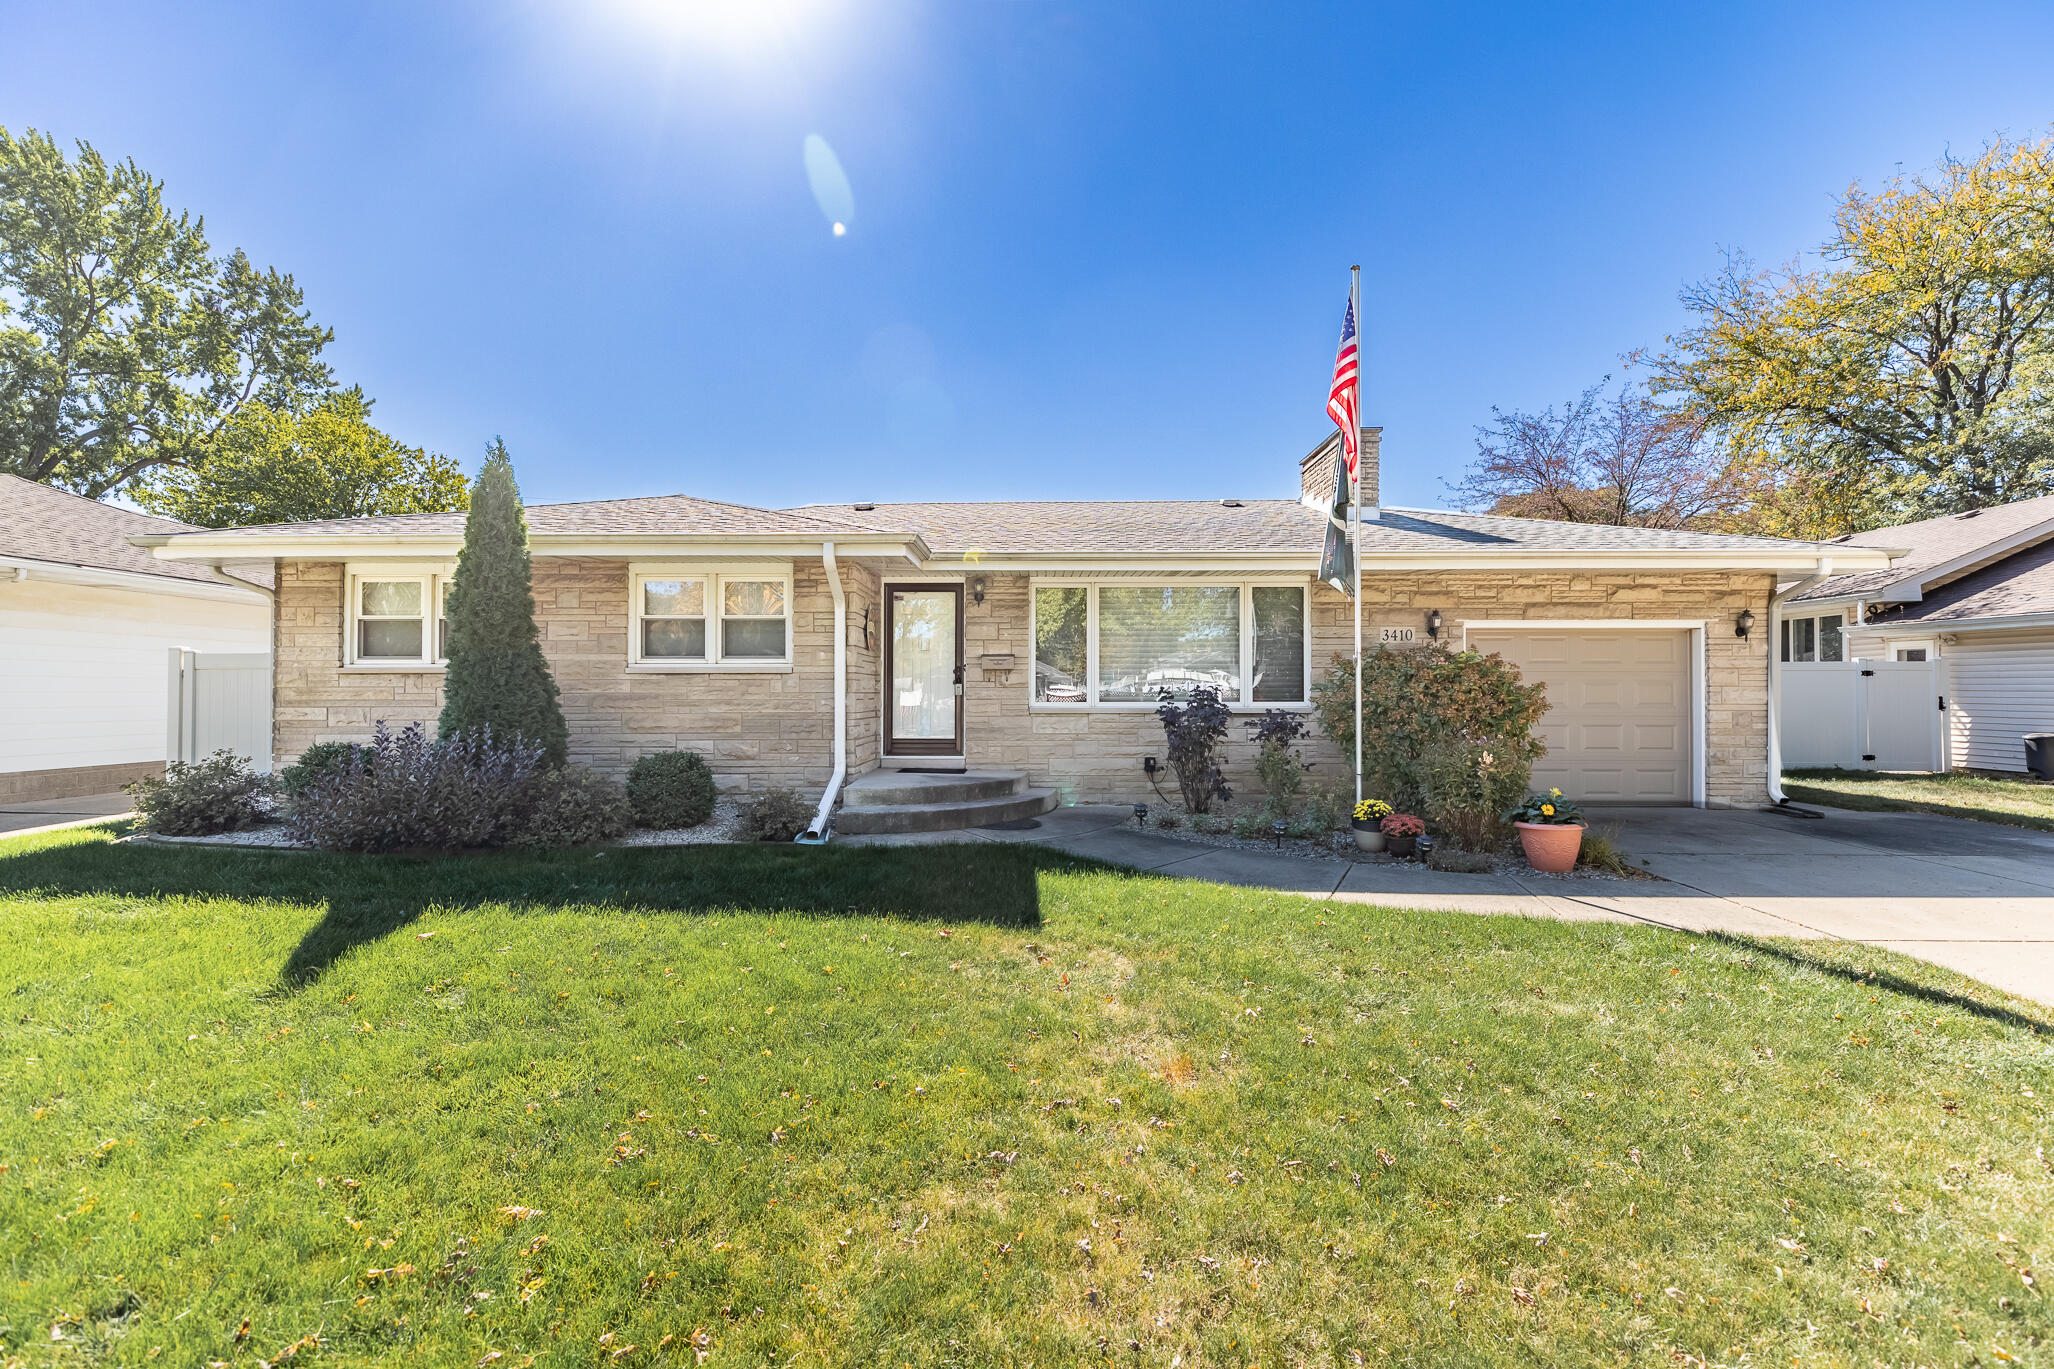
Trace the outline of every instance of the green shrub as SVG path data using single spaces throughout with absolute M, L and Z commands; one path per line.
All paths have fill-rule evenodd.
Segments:
M 1154 820 L 1157 827 L 1162 830 L 1176 830 L 1183 824 L 1181 815 L 1173 811 L 1165 811 L 1156 815 Z
M 1260 718 L 1243 724 L 1254 731 L 1258 749 L 1256 772 L 1267 797 L 1266 805 L 1278 816 L 1290 818 L 1297 812 L 1308 766 L 1296 752 L 1296 744 L 1308 735 L 1304 714 L 1278 709 L 1264 711 Z
M 1245 840 L 1270 837 L 1270 819 L 1266 812 L 1243 812 L 1234 816 L 1231 823 L 1231 832 L 1234 837 Z
M 295 763 L 284 768 L 277 777 L 280 789 L 287 795 L 296 794 L 321 777 L 347 767 L 363 753 L 368 761 L 369 753 L 355 742 L 323 742 L 306 748 Z
M 509 845 L 559 848 L 588 845 L 622 836 L 634 823 L 628 794 L 620 783 L 585 766 L 571 765 L 539 773 L 528 785 L 522 799 L 522 812 L 509 835 Z
M 1192 825 L 1195 831 L 1208 835 L 1223 835 L 1231 829 L 1231 823 L 1223 817 L 1214 815 L 1200 815 L 1193 818 Z
M 1425 815 L 1457 844 L 1471 851 L 1492 851 L 1504 843 L 1510 831 L 1503 815 L 1525 792 L 1533 764 L 1515 742 L 1502 738 L 1451 735 L 1431 742 L 1422 749 L 1415 763 Z
M 1428 749 L 1453 737 L 1491 746 L 1495 765 L 1530 768 L 1547 750 L 1532 729 L 1547 710 L 1544 685 L 1523 683 L 1516 668 L 1498 656 L 1435 647 L 1381 648 L 1364 655 L 1361 721 L 1365 773 L 1376 791 L 1403 811 L 1427 807 L 1419 763 Z M 1324 680 L 1315 686 L 1316 712 L 1323 731 L 1352 759 L 1355 744 L 1354 663 L 1337 657 Z
M 626 793 L 636 822 L 640 827 L 663 830 L 690 828 L 706 821 L 714 811 L 717 789 L 709 765 L 695 752 L 674 750 L 647 754 L 634 763 L 627 778 Z
M 811 822 L 814 809 L 789 788 L 770 789 L 745 807 L 739 826 L 739 834 L 744 841 L 789 842 L 805 831 Z
M 126 786 L 146 830 L 163 835 L 195 836 L 234 831 L 259 824 L 267 815 L 265 800 L 273 785 L 269 777 L 255 773 L 249 760 L 223 748 L 200 762 L 170 762 L 163 776 L 147 776 Z

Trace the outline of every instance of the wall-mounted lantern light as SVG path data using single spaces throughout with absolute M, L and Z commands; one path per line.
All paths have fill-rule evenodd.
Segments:
M 975 576 L 968 582 L 973 602 L 980 607 L 985 602 L 987 584 L 984 576 Z
M 1428 611 L 1425 620 L 1426 630 L 1430 639 L 1438 641 L 1443 625 L 1442 615 L 1438 609 Z
M 1751 609 L 1743 609 L 1735 618 L 1735 636 L 1742 639 L 1748 638 L 1755 623 L 1755 616 Z

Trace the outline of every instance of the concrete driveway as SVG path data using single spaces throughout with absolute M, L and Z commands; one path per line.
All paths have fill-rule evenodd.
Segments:
M 1512 913 L 1574 920 L 1637 921 L 1683 929 L 1760 936 L 1857 940 L 1906 952 L 2046 1004 L 2054 1004 L 2054 834 L 1934 816 L 1830 810 L 1812 821 L 1760 811 L 1665 809 L 1593 810 L 1595 825 L 1619 828 L 1619 846 L 1661 881 L 1443 874 L 1408 863 L 1362 863 L 1208 846 L 1136 828 L 1128 808 L 1083 804 L 1050 812 L 1033 830 L 935 833 L 915 840 L 1029 841 L 1137 869 L 1228 884 L 1293 891 L 1339 901 L 1483 913 Z M 907 838 L 844 838 L 854 842 L 903 841 Z
M 0 805 L 0 835 L 23 834 L 75 825 L 127 815 L 132 809 L 131 801 L 125 794 L 113 793 L 74 798 L 41 800 Z

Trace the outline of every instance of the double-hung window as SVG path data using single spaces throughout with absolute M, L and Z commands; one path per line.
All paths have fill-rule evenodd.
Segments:
M 345 639 L 345 665 L 356 668 L 433 668 L 446 662 L 446 600 L 449 578 L 447 569 L 385 568 L 354 565 L 346 574 L 347 616 Z
M 1186 699 L 1198 686 L 1213 688 L 1228 705 L 1251 707 L 1308 704 L 1307 587 L 1303 583 L 1263 584 L 1169 581 L 1093 585 L 1040 583 L 1033 588 L 1035 657 L 1030 696 L 1036 706 L 1154 707 L 1165 694 Z
M 791 663 L 791 575 L 786 567 L 714 569 L 671 567 L 636 567 L 631 575 L 630 666 L 649 669 L 786 668 Z
M 1783 662 L 1837 662 L 1843 660 L 1843 614 L 1837 613 L 1815 617 L 1785 618 L 1782 623 L 1781 658 Z

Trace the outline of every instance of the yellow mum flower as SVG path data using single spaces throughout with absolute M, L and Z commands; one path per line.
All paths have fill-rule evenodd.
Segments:
M 1541 806 L 1541 811 L 1544 815 L 1553 816 L 1556 810 L 1554 805 L 1550 803 L 1543 803 Z
M 1550 793 L 1552 797 L 1561 797 L 1563 792 L 1560 788 L 1551 788 Z

